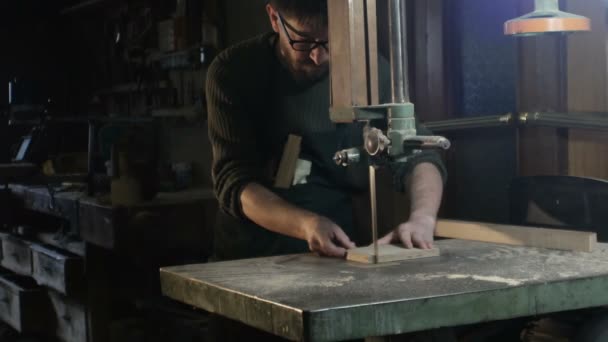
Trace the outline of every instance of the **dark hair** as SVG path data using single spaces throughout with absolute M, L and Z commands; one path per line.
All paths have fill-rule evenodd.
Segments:
M 292 17 L 302 21 L 316 21 L 320 20 L 320 23 L 327 25 L 327 0 L 268 0 L 272 7 L 284 16 Z

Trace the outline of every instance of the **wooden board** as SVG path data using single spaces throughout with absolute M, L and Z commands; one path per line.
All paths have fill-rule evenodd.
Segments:
M 378 263 L 390 262 L 413 259 L 432 257 L 441 255 L 438 248 L 429 249 L 425 250 L 416 248 L 412 249 L 408 249 L 397 245 L 378 245 Z M 374 249 L 372 245 L 349 250 L 347 251 L 347 260 L 352 261 L 369 264 L 375 263 L 373 259 Z
M 597 233 L 552 229 L 507 225 L 449 220 L 438 220 L 435 236 L 441 237 L 488 242 L 514 245 L 555 249 L 588 252 L 593 251 L 597 243 Z
M 302 137 L 294 135 L 289 135 L 288 139 L 285 145 L 282 157 L 280 162 L 275 181 L 275 187 L 280 188 L 287 189 L 291 187 L 295 172 L 296 167 L 300 152 Z

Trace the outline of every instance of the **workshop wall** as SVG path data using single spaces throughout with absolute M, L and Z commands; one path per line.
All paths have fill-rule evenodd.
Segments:
M 460 19 L 460 26 L 454 30 L 460 32 L 460 44 L 458 53 L 460 61 L 462 97 L 460 107 L 460 115 L 465 116 L 494 115 L 514 112 L 516 108 L 517 68 L 517 57 L 516 40 L 503 34 L 503 23 L 517 16 L 516 0 L 497 1 L 475 0 L 460 0 L 457 15 Z
M 0 4 L 0 39 L 3 47 L 0 56 L 0 162 L 8 162 L 14 155 L 13 147 L 32 127 L 27 121 L 33 118 L 39 118 L 41 112 L 46 110 L 52 112 L 63 105 L 68 94 L 64 75 L 59 67 L 64 54 L 64 41 L 57 37 L 61 37 L 58 24 L 53 14 L 58 12 L 58 3 L 39 0 L 5 1 Z M 19 106 L 22 114 L 17 121 L 12 113 L 17 111 L 15 105 Z M 13 106 L 9 114 L 9 81 L 11 85 L 11 94 Z M 9 130 L 8 119 L 12 119 Z
M 58 23 L 51 14 L 57 12 L 57 6 L 47 1 L 35 0 L 27 0 L 16 2 L 1 2 L 0 7 L 0 39 L 3 45 L 3 52 L 0 56 L 0 109 L 5 108 L 8 103 L 8 81 L 18 81 L 13 87 L 14 100 L 20 104 L 44 104 L 48 98 L 55 100 L 65 96 L 65 88 L 61 73 L 57 67 L 60 63 L 64 46 L 59 34 Z
M 230 46 L 238 42 L 265 32 L 272 30 L 270 25 L 268 19 L 265 9 L 266 0 L 224 0 L 225 17 L 226 22 L 225 29 L 225 38 L 226 46 Z
M 70 39 L 73 51 L 65 66 L 76 77 L 70 84 L 76 99 L 71 107 L 82 113 L 120 118 L 154 118 L 160 128 L 159 154 L 162 164 L 169 168 L 174 164 L 191 165 L 193 186 L 211 186 L 210 171 L 211 156 L 206 127 L 206 107 L 204 89 L 206 69 L 212 60 L 224 45 L 223 35 L 224 5 L 221 1 L 209 0 L 139 0 L 126 2 L 102 1 L 95 5 L 81 7 L 76 4 L 63 10 L 66 36 Z
M 167 160 L 174 162 L 189 160 L 193 162 L 193 172 L 196 184 L 210 186 L 212 183 L 210 171 L 212 156 L 208 135 L 206 121 L 200 121 L 193 125 L 186 122 L 163 128 L 163 145 L 160 150 Z M 221 12 L 225 22 L 224 26 L 222 46 L 227 47 L 257 35 L 271 30 L 265 11 L 266 0 L 224 0 L 221 6 Z M 203 89 L 202 83 L 198 89 Z M 204 75 L 200 74 L 202 77 L 204 82 Z
M 445 57 L 449 66 L 444 77 L 452 94 L 447 99 L 447 106 L 453 108 L 450 120 L 515 113 L 517 108 L 518 74 L 518 49 L 517 40 L 503 35 L 504 22 L 519 15 L 519 2 L 515 0 L 492 2 L 480 0 L 463 0 L 444 3 L 447 7 L 443 20 L 446 26 Z M 468 220 L 508 223 L 510 219 L 509 204 L 509 187 L 512 180 L 517 174 L 517 134 L 514 127 L 461 128 L 434 132 L 443 135 L 452 140 L 452 146 L 445 156 L 449 175 L 441 213 L 441 217 Z

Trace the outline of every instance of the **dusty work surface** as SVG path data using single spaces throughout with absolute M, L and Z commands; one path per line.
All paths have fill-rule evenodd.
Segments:
M 460 240 L 444 240 L 436 243 L 441 250 L 440 257 L 374 265 L 367 265 L 309 255 L 296 255 L 164 268 L 161 272 L 161 281 L 164 294 L 179 301 L 232 318 L 289 339 L 318 341 L 348 339 L 422 330 L 604 305 L 608 303 L 608 245 L 600 243 L 594 253 L 572 252 L 510 246 Z

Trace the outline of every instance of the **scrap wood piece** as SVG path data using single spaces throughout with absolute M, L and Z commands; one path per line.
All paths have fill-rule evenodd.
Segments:
M 302 138 L 299 136 L 290 134 L 286 143 L 284 149 L 277 173 L 274 186 L 277 188 L 288 189 L 292 184 L 301 148 L 301 144 Z
M 419 248 L 408 249 L 402 246 L 394 245 L 378 245 L 378 263 L 399 261 L 413 259 L 432 257 L 441 255 L 438 248 L 426 249 L 417 249 Z M 352 261 L 369 264 L 375 263 L 373 258 L 374 250 L 373 245 L 347 250 L 347 260 Z
M 586 252 L 592 252 L 597 244 L 597 234 L 592 232 L 584 232 L 567 230 L 542 228 L 508 225 L 463 221 L 449 220 L 438 220 L 435 236 L 440 237 L 479 241 L 522 246 Z

